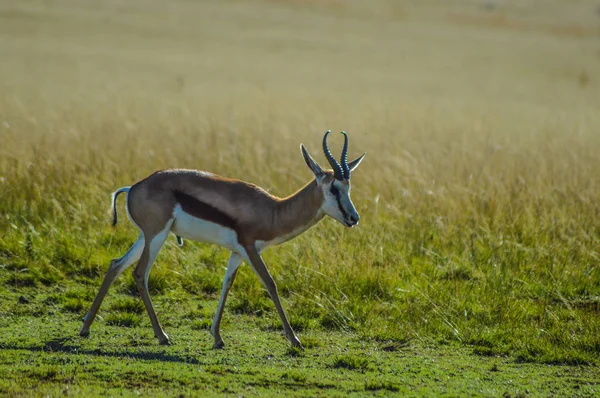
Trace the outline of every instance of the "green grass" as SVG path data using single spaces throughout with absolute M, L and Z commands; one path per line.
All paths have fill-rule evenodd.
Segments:
M 26 1 L 0 1 L 0 276 L 0 395 L 259 395 L 522 395 L 589 396 L 598 394 L 600 343 L 600 161 L 600 61 L 595 3 L 548 1 L 544 6 L 504 0 L 493 9 L 465 1 L 452 4 L 434 0 L 413 5 L 390 1 L 362 2 L 229 1 L 96 3 Z M 161 168 L 186 166 L 254 182 L 280 197 L 291 193 L 311 178 L 297 147 L 302 142 L 321 163 L 320 143 L 325 129 L 349 131 L 351 159 L 366 150 L 368 155 L 352 177 L 352 198 L 361 216 L 360 227 L 349 230 L 328 219 L 295 240 L 264 254 L 288 315 L 306 350 L 288 348 L 271 300 L 250 268 L 242 267 L 232 289 L 222 324 L 225 350 L 213 350 L 209 332 L 229 254 L 219 248 L 187 241 L 181 249 L 169 238 L 151 272 L 149 286 L 159 318 L 174 345 L 158 346 L 129 269 L 112 287 L 87 340 L 77 337 L 81 320 L 95 296 L 111 260 L 125 253 L 138 234 L 125 217 L 122 197 L 118 202 L 121 223 L 110 228 L 110 193 Z M 332 149 L 341 147 L 341 137 L 332 137 Z
M 199 299 L 186 298 L 177 312 L 168 317 L 174 344 L 166 347 L 156 345 L 149 323 L 143 319 L 141 325 L 128 328 L 112 326 L 109 321 L 98 320 L 90 338 L 80 338 L 73 333 L 80 325 L 79 319 L 71 314 L 59 311 L 38 316 L 24 315 L 5 318 L 0 326 L 3 338 L 0 348 L 3 354 L 0 369 L 0 393 L 11 395 L 80 395 L 84 394 L 135 395 L 219 395 L 238 394 L 356 396 L 376 394 L 408 396 L 431 395 L 494 395 L 593 395 L 598 390 L 598 370 L 589 366 L 540 366 L 534 363 L 522 363 L 506 356 L 493 357 L 472 355 L 467 348 L 456 343 L 444 344 L 422 344 L 416 340 L 391 350 L 388 342 L 367 339 L 351 332 L 312 330 L 301 334 L 310 347 L 298 352 L 290 350 L 281 332 L 262 330 L 257 319 L 243 315 L 229 315 L 230 321 L 224 331 L 227 349 L 213 351 L 211 335 L 205 330 L 197 331 L 180 308 Z M 166 306 L 168 301 L 161 297 L 156 300 L 160 309 Z M 213 301 L 202 302 L 211 306 Z

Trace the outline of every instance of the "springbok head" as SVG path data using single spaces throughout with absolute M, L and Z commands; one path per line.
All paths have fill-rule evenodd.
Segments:
M 324 201 L 322 207 L 323 212 L 347 227 L 352 227 L 357 225 L 360 217 L 350 198 L 350 192 L 351 188 L 350 183 L 351 172 L 358 167 L 366 153 L 363 154 L 350 162 L 347 161 L 348 143 L 348 137 L 345 132 L 341 132 L 344 136 L 344 144 L 339 164 L 329 150 L 327 143 L 327 138 L 331 131 L 327 131 L 324 136 L 323 141 L 323 151 L 333 171 L 325 171 L 309 154 L 304 145 L 300 146 L 306 163 L 316 177 L 316 181 L 323 193 Z

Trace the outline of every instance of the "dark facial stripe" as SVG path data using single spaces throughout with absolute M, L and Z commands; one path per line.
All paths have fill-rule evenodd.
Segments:
M 348 215 L 347 213 L 343 208 L 341 204 L 341 195 L 339 189 L 332 184 L 331 189 L 332 194 L 334 194 L 339 209 L 344 219 L 348 219 Z
M 193 216 L 207 221 L 212 222 L 231 229 L 236 230 L 236 220 L 220 210 L 210 205 L 180 191 L 174 191 L 175 198 L 185 212 Z

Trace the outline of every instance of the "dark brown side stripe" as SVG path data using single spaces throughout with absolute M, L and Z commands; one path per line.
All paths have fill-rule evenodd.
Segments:
M 177 201 L 180 205 L 183 211 L 193 216 L 207 221 L 212 222 L 231 229 L 236 230 L 237 223 L 234 219 L 225 213 L 209 204 L 208 204 L 197 199 L 180 191 L 175 190 L 174 194 Z

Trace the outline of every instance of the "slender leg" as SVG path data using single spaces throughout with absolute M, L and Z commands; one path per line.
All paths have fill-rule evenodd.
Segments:
M 276 285 L 254 244 L 252 244 L 245 247 L 249 262 L 261 280 L 273 301 L 281 319 L 284 330 L 292 346 L 302 347 L 302 344 L 290 326 L 280 301 L 279 299 Z
M 148 280 L 150 271 L 160 249 L 166 240 L 173 222 L 172 218 L 163 230 L 149 240 L 146 236 L 145 246 L 138 264 L 133 272 L 133 276 L 136 282 L 137 287 L 148 313 L 156 336 L 159 340 L 159 343 L 163 345 L 169 344 L 169 338 L 162 328 L 154 310 L 153 305 L 148 290 Z
M 106 294 L 112 284 L 122 272 L 140 258 L 142 252 L 144 247 L 144 237 L 141 232 L 138 239 L 125 254 L 120 258 L 112 260 L 99 291 L 90 309 L 83 319 L 84 323 L 80 333 L 81 336 L 85 336 L 89 335 L 89 329 L 94 320 Z
M 210 331 L 214 339 L 214 343 L 213 348 L 224 348 L 224 343 L 220 335 L 220 324 L 228 294 L 237 273 L 237 271 L 243 259 L 239 254 L 232 252 L 228 261 L 226 274 L 223 282 L 221 295 L 217 310 Z

